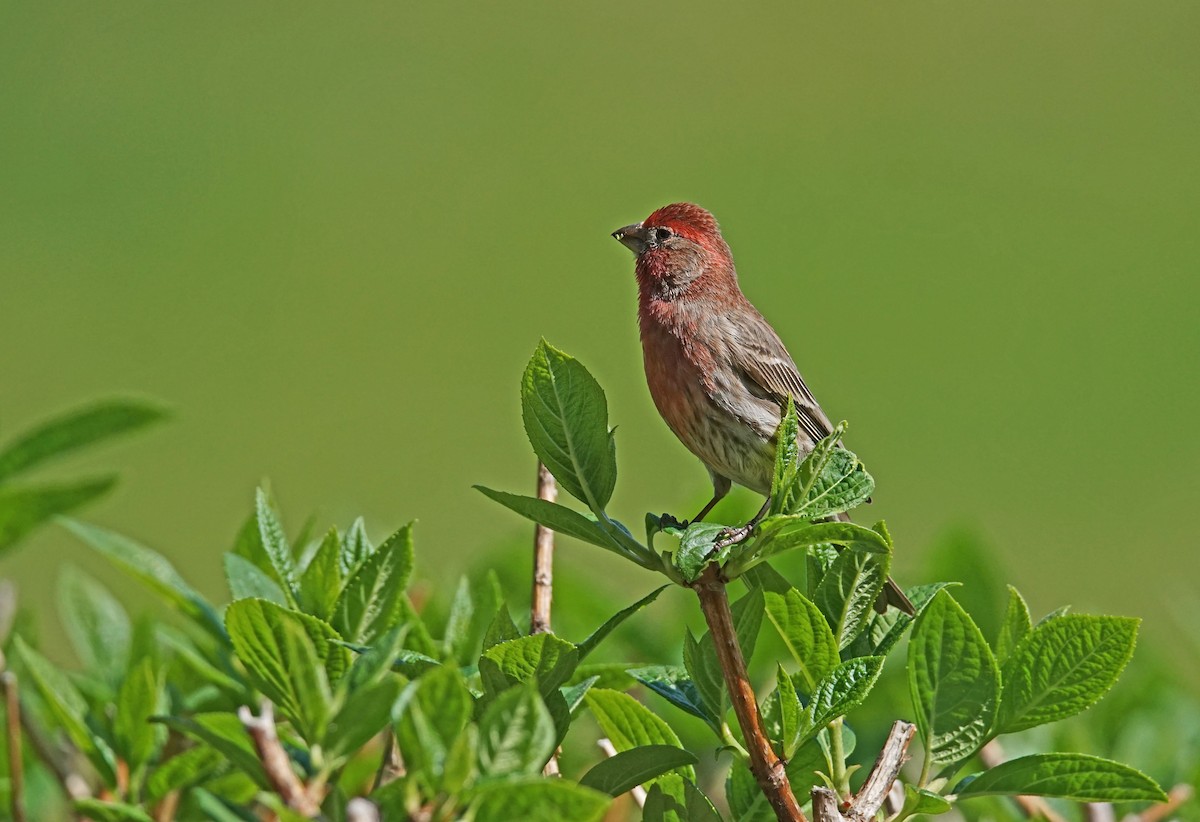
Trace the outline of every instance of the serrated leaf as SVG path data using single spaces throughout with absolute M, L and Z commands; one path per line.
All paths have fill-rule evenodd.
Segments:
M 705 721 L 712 726 L 716 726 L 715 717 L 705 708 L 703 699 L 683 666 L 652 666 L 627 670 L 629 675 L 682 710 Z
M 78 814 L 95 822 L 155 822 L 152 818 L 137 806 L 124 803 L 105 801 L 94 799 L 78 799 L 73 802 L 74 809 Z
M 159 554 L 123 536 L 94 525 L 74 520 L 66 520 L 62 523 L 70 531 L 120 569 L 149 587 L 161 597 L 219 637 L 225 637 L 223 624 L 215 609 L 183 579 L 169 561 Z
M 605 689 L 593 688 L 585 697 L 585 701 L 604 733 L 610 740 L 617 751 L 623 751 L 645 745 L 669 745 L 677 748 L 682 747 L 676 734 L 662 719 L 627 694 Z M 676 773 L 694 781 L 694 769 L 689 765 L 674 769 Z
M 172 791 L 181 790 L 198 783 L 224 768 L 229 764 L 219 751 L 212 747 L 201 745 L 181 751 L 155 767 L 147 781 L 145 799 L 149 802 L 157 802 Z
M 563 489 L 597 513 L 603 511 L 611 496 L 616 480 L 615 446 L 608 427 L 607 403 L 603 390 L 585 367 L 576 360 L 543 341 L 539 343 L 523 375 L 521 391 L 524 427 L 533 449 Z
M 335 606 L 344 584 L 340 539 L 335 529 L 329 529 L 301 576 L 299 583 L 299 600 L 306 611 L 322 619 L 331 620 Z
M 224 557 L 224 566 L 227 581 L 233 600 L 248 598 L 258 598 L 268 600 L 280 605 L 287 605 L 287 598 L 278 583 L 251 561 L 235 553 L 226 553 Z
M 265 790 L 269 785 L 252 742 L 239 718 L 232 713 L 220 712 L 206 712 L 187 717 L 158 717 L 154 720 L 180 733 L 205 744 L 220 753 L 222 757 Z
M 776 629 L 799 668 L 803 693 L 810 694 L 815 690 L 818 682 L 840 663 L 838 643 L 827 621 L 815 604 L 804 597 L 792 587 L 783 595 L 769 591 L 765 595 L 765 608 L 767 619 Z
M 1009 597 L 1005 615 L 995 646 L 995 653 L 998 663 L 1003 665 L 1014 650 L 1027 635 L 1032 631 L 1032 622 L 1027 604 L 1015 587 L 1008 585 Z
M 125 400 L 109 400 L 74 410 L 45 422 L 27 432 L 0 452 L 0 483 L 19 473 L 26 471 L 44 462 L 166 419 L 168 415 L 164 408 L 143 401 Z
M 959 800 L 990 795 L 1032 795 L 1064 798 L 1082 802 L 1167 801 L 1167 796 L 1155 781 L 1139 771 L 1126 765 L 1097 757 L 1075 753 L 1051 753 L 1026 756 L 1006 762 L 963 781 L 956 792 Z
M 550 714 L 533 684 L 517 685 L 498 695 L 486 708 L 480 722 L 479 762 L 481 773 L 490 777 L 530 776 L 540 773 L 555 749 L 557 734 Z
M 160 673 L 149 659 L 143 659 L 133 665 L 122 683 L 117 696 L 113 721 L 114 743 L 122 759 L 135 771 L 153 758 L 165 740 L 164 728 L 150 723 L 150 718 L 160 713 L 165 707 L 164 684 Z
M 287 539 L 281 522 L 265 490 L 259 487 L 256 492 L 255 515 L 263 548 L 269 560 L 289 605 L 296 606 L 295 593 L 297 586 L 297 574 L 291 545 Z
M 868 500 L 874 487 L 874 481 L 853 452 L 838 446 L 846 428 L 845 423 L 839 423 L 831 435 L 820 441 L 799 465 L 791 482 L 784 492 L 782 502 L 775 513 L 799 515 L 811 520 L 822 519 L 848 510 Z
M 413 566 L 412 524 L 409 523 L 393 534 L 351 574 L 338 598 L 334 608 L 332 624 L 347 641 L 370 643 L 403 621 L 405 589 Z
M 907 630 L 928 605 L 936 593 L 944 588 L 955 586 L 957 583 L 940 582 L 915 586 L 906 591 L 906 595 L 913 606 L 915 614 L 911 616 L 895 608 L 889 608 L 886 613 L 873 615 L 866 629 L 847 650 L 849 656 L 886 656 L 899 641 Z
M 793 682 L 782 666 L 777 665 L 776 686 L 763 705 L 762 715 L 764 725 L 778 755 L 786 761 L 798 744 L 801 728 L 802 706 Z
M 722 564 L 730 554 L 733 545 L 718 550 L 714 544 L 726 527 L 718 523 L 694 522 L 688 525 L 682 535 L 679 546 L 672 556 L 672 563 L 686 582 L 694 582 L 708 565 L 714 563 Z
M 511 822 L 516 819 L 525 822 L 600 822 L 613 799 L 604 794 L 563 779 L 551 778 L 528 778 L 495 783 L 480 787 L 475 795 L 472 818 L 475 822 Z
M 341 562 L 343 574 L 348 576 L 366 560 L 375 550 L 366 532 L 365 522 L 362 517 L 357 517 L 341 541 Z
M 441 666 L 425 674 L 407 686 L 394 703 L 394 709 L 396 738 L 404 761 L 410 771 L 425 774 L 436 786 L 444 776 L 446 762 L 454 743 L 470 720 L 473 707 L 471 696 L 460 672 L 452 666 Z
M 580 784 L 608 794 L 615 797 L 676 768 L 695 765 L 698 761 L 694 755 L 681 748 L 665 745 L 648 745 L 619 752 L 614 756 L 604 759 L 587 772 L 580 780 Z
M 131 625 L 126 610 L 105 586 L 76 568 L 67 565 L 59 579 L 58 594 L 59 612 L 66 632 L 76 653 L 86 670 L 102 675 L 110 683 L 116 683 L 126 669 L 131 644 Z
M 656 589 L 629 606 L 619 611 L 608 619 L 578 646 L 578 659 L 581 663 L 609 634 L 630 617 L 655 600 L 668 586 L 664 585 Z
M 874 604 L 887 578 L 890 557 L 886 554 L 875 554 L 856 551 L 844 551 L 839 553 L 821 579 L 812 599 L 824 615 L 838 642 L 839 650 L 848 647 L 864 629 L 873 612 Z
M 9 549 L 29 533 L 55 516 L 68 513 L 107 493 L 116 484 L 116 476 L 111 476 L 81 481 L 21 487 L 9 487 L 0 489 L 0 552 Z
M 997 724 L 998 733 L 1011 733 L 1071 716 L 1094 704 L 1111 688 L 1132 655 L 1139 623 L 1137 619 L 1103 616 L 1065 615 L 1038 625 L 1012 652 L 1004 668 L 1003 679 L 1004 685 Z
M 766 518 L 759 526 L 756 539 L 749 550 L 734 557 L 726 570 L 727 575 L 738 575 L 762 562 L 792 550 L 806 550 L 825 544 L 839 545 L 845 549 L 887 554 L 891 552 L 891 547 L 886 537 L 878 531 L 848 522 L 811 522 L 807 517 L 780 515 Z
M 574 645 L 552 634 L 537 634 L 503 642 L 490 648 L 480 657 L 479 670 L 486 691 L 494 695 L 514 684 L 535 681 L 542 696 L 547 697 L 568 681 L 578 664 L 578 653 Z
M 994 722 L 999 695 L 1000 677 L 990 648 L 972 619 L 945 590 L 938 592 L 916 622 L 909 645 L 908 666 L 910 691 L 918 725 L 934 762 L 945 764 L 954 763 L 973 753 L 987 739 Z
M 799 445 L 799 422 L 793 398 L 789 395 L 780 424 L 776 432 L 776 449 L 772 483 L 769 514 L 775 515 L 783 513 L 789 502 L 789 492 L 794 483 L 801 456 Z
M 802 743 L 813 737 L 831 722 L 861 705 L 878 679 L 884 661 L 882 657 L 860 657 L 840 664 L 822 679 L 805 709 L 803 730 L 798 741 Z

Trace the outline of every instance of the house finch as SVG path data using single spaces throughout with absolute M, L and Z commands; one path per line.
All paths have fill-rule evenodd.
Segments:
M 748 523 L 723 535 L 725 545 L 745 538 L 768 510 L 778 430 L 789 396 L 795 405 L 800 424 L 799 447 L 805 454 L 832 431 L 832 424 L 810 391 L 776 332 L 740 290 L 731 253 L 712 214 L 695 204 L 679 203 L 659 208 L 643 221 L 620 229 L 611 235 L 637 255 L 635 270 L 639 289 L 638 315 L 648 387 L 659 412 L 680 441 L 705 464 L 712 479 L 713 497 L 691 521 L 702 520 L 736 483 L 768 497 L 768 502 Z M 911 614 L 913 606 L 890 578 L 876 606 L 884 610 L 889 603 Z

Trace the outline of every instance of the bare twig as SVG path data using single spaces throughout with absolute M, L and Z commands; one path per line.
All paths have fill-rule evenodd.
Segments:
M 382 786 L 387 784 L 404 775 L 405 771 L 393 730 L 390 726 L 384 733 L 383 744 L 383 750 L 379 767 L 377 771 L 372 790 L 376 790 Z
M 808 822 L 792 791 L 785 772 L 785 766 L 771 746 L 765 731 L 734 627 L 725 585 L 716 565 L 709 565 L 692 587 L 698 595 L 737 718 L 745 739 L 752 772 L 780 822 Z
M 26 822 L 24 803 L 24 782 L 21 737 L 21 714 L 19 702 L 18 681 L 14 673 L 5 671 L 0 677 L 3 684 L 6 714 L 7 748 L 9 763 L 10 785 L 10 807 L 14 822 Z
M 639 784 L 629 791 L 633 799 L 639 807 L 644 807 L 646 799 L 646 791 Z M 600 738 L 597 743 L 607 757 L 614 757 L 617 753 L 611 741 L 607 738 Z
M 811 790 L 813 817 L 814 822 L 846 822 L 846 818 L 842 815 L 839 804 L 839 799 L 836 792 L 827 787 L 819 786 Z
M 320 812 L 319 803 L 313 798 L 292 768 L 290 760 L 279 741 L 271 702 L 264 699 L 261 704 L 260 716 L 255 717 L 248 706 L 241 706 L 238 711 L 239 718 L 251 737 L 269 782 L 288 807 L 304 815 L 312 816 Z
M 21 711 L 21 725 L 25 738 L 37 756 L 55 776 L 66 796 L 73 800 L 90 798 L 93 794 L 88 781 L 74 766 L 78 755 L 74 748 L 61 749 L 47 739 L 33 723 L 27 711 Z
M 1183 783 L 1174 786 L 1168 793 L 1168 801 L 1150 806 L 1139 815 L 1131 815 L 1124 817 L 1123 822 L 1162 822 L 1183 804 L 1192 798 L 1194 794 L 1194 788 L 1190 785 Z
M 346 822 L 380 822 L 381 818 L 379 808 L 371 802 L 362 798 L 354 798 L 347 804 L 346 813 Z
M 857 822 L 873 819 L 886 800 L 900 772 L 902 766 L 907 759 L 907 750 L 916 730 L 915 725 L 897 719 L 894 724 L 869 775 L 853 800 L 849 818 Z
M 531 604 L 531 634 L 551 632 L 551 615 L 553 568 L 554 532 L 541 524 L 535 525 L 532 593 Z M 557 486 L 553 477 L 544 464 L 539 461 L 537 471 L 537 498 L 554 503 L 557 497 Z
M 1040 797 L 1019 795 L 1013 798 L 1026 816 L 1032 819 L 1041 818 L 1051 822 L 1065 822 L 1064 818 Z M 990 740 L 979 752 L 979 757 L 984 766 L 989 769 L 1000 765 L 1004 760 L 1003 750 L 996 740 Z

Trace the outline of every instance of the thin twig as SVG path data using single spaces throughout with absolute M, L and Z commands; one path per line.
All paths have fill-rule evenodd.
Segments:
M 1013 798 L 1026 816 L 1032 819 L 1041 818 L 1051 822 L 1065 822 L 1064 818 L 1059 814 L 1046 802 L 1042 798 L 1034 796 L 1018 795 Z M 986 768 L 993 768 L 1003 763 L 1004 759 L 1003 750 L 996 740 L 991 740 L 980 749 L 979 754 L 980 759 Z
M 62 750 L 49 741 L 33 723 L 28 711 L 21 711 L 21 725 L 25 738 L 37 756 L 53 773 L 65 795 L 74 801 L 92 797 L 92 791 L 88 781 L 73 765 L 78 755 L 73 748 Z
M 388 727 L 384 734 L 383 743 L 383 750 L 379 767 L 377 771 L 372 790 L 376 790 L 385 785 L 404 775 L 405 771 L 400 755 L 393 728 Z
M 6 715 L 7 745 L 10 780 L 10 806 L 14 822 L 26 822 L 24 803 L 24 782 L 21 737 L 21 713 L 20 709 L 17 676 L 11 672 L 6 671 L 0 677 L 3 684 Z
M 828 787 L 820 786 L 811 790 L 813 817 L 814 822 L 847 822 L 841 812 L 837 793 Z
M 639 807 L 644 807 L 647 795 L 645 789 L 638 785 L 632 788 L 629 792 L 636 803 Z M 602 738 L 598 740 L 597 744 L 608 758 L 615 756 L 617 752 L 611 741 L 607 738 Z
M 312 816 L 320 812 L 319 803 L 313 798 L 292 768 L 290 760 L 279 741 L 271 701 L 264 699 L 261 704 L 260 716 L 255 717 L 248 706 L 241 706 L 238 711 L 239 718 L 251 737 L 269 782 L 288 807 L 304 815 Z
M 853 800 L 848 817 L 855 822 L 863 822 L 873 819 L 886 800 L 907 758 L 907 751 L 916 730 L 916 726 L 898 719 L 893 725 L 882 749 L 870 773 Z
M 536 524 L 534 532 L 533 576 L 531 606 L 531 634 L 551 632 L 551 614 L 553 571 L 554 531 L 540 524 Z M 557 500 L 557 486 L 553 477 L 544 464 L 539 461 L 537 471 L 537 498 L 551 503 Z
M 780 822 L 808 822 L 790 787 L 783 763 L 773 749 L 767 737 L 733 624 L 725 582 L 720 576 L 716 565 L 709 565 L 692 587 L 697 593 L 716 651 L 733 707 L 746 742 L 752 772 Z

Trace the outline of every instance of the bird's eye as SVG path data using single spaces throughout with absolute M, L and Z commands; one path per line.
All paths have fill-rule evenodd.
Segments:
M 669 239 L 673 236 L 671 230 L 664 228 L 654 228 L 654 239 L 656 243 L 662 243 Z

